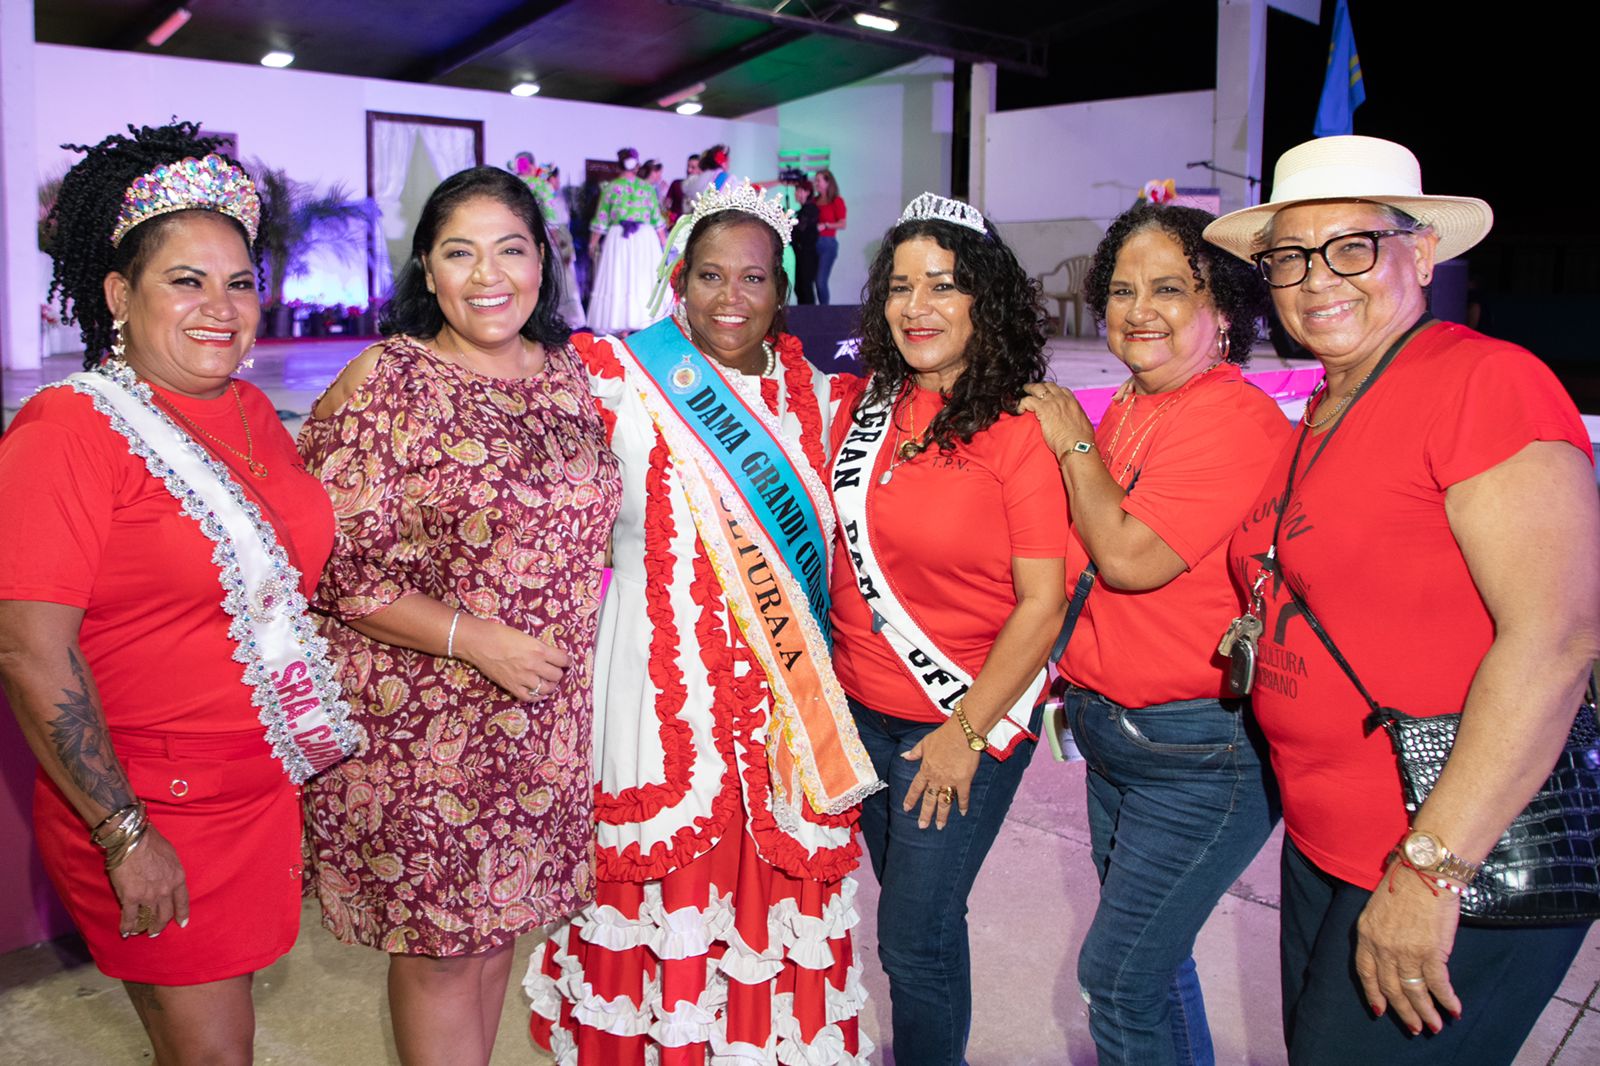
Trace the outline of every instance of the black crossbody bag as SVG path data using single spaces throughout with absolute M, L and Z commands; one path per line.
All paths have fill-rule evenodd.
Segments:
M 1538 792 L 1506 829 L 1461 897 L 1461 916 L 1471 924 L 1507 926 L 1568 923 L 1600 919 L 1600 730 L 1596 717 L 1596 675 L 1591 675 L 1588 698 L 1577 714 L 1560 757 Z M 1382 727 L 1395 753 L 1409 822 L 1433 790 L 1455 744 L 1461 713 L 1417 717 L 1379 704 L 1366 688 L 1293 583 L 1284 576 L 1290 596 L 1311 629 L 1371 710 L 1363 723 L 1366 736 Z M 1276 548 L 1307 432 L 1303 429 L 1292 460 L 1263 577 L 1283 565 Z M 1407 341 L 1430 321 L 1426 316 L 1387 351 L 1371 378 L 1351 397 L 1350 409 L 1390 364 Z M 1239 641 L 1249 660 L 1249 674 L 1253 676 L 1254 638 Z M 1307 468 L 1314 462 L 1338 428 L 1337 424 L 1325 435 Z
M 1483 862 L 1480 871 L 1461 896 L 1461 916 L 1478 925 L 1529 925 L 1589 921 L 1600 918 L 1600 729 L 1596 717 L 1596 677 L 1592 672 L 1587 697 L 1578 711 L 1562 751 L 1549 776 L 1526 807 L 1512 821 Z M 1289 583 L 1289 593 L 1311 629 L 1371 709 L 1362 726 L 1367 735 L 1380 728 L 1386 732 L 1396 756 L 1406 810 L 1412 818 L 1434 788 L 1452 750 L 1462 717 L 1460 712 L 1419 718 L 1376 702 L 1297 590 Z

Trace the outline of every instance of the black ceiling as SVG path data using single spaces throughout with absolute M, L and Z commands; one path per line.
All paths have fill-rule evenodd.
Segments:
M 270 49 L 293 52 L 295 69 L 502 91 L 530 76 L 552 97 L 642 106 L 704 81 L 700 99 L 709 115 L 737 116 L 859 80 L 931 52 L 973 59 L 975 51 L 1009 63 L 1021 78 L 1043 85 L 1073 61 L 1072 32 L 1138 9 L 1164 5 L 1145 0 L 1085 0 L 1073 4 L 1036 0 L 740 0 L 353 0 L 35 0 L 36 37 L 38 41 L 254 64 Z M 849 16 L 869 7 L 900 17 L 903 32 L 885 36 L 857 28 Z M 159 49 L 144 43 L 147 34 L 178 7 L 187 7 L 193 17 Z

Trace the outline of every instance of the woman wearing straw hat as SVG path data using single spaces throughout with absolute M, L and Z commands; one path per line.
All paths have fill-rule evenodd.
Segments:
M 1493 214 L 1480 199 L 1423 195 L 1417 159 L 1399 144 L 1365 137 L 1331 137 L 1297 146 L 1278 161 L 1271 203 L 1223 216 L 1206 229 L 1206 238 L 1260 267 L 1287 331 L 1322 362 L 1327 380 L 1231 546 L 1231 566 L 1251 605 L 1236 627 L 1241 683 L 1256 650 L 1253 700 L 1281 787 L 1286 825 L 1282 912 L 1283 1010 L 1291 1063 L 1511 1061 L 1582 944 L 1588 924 L 1573 921 L 1490 927 L 1462 913 L 1463 897 L 1482 898 L 1479 865 L 1548 777 L 1572 726 L 1590 664 L 1600 650 L 1600 520 L 1589 439 L 1570 399 L 1543 364 L 1520 348 L 1429 317 L 1427 289 L 1437 262 L 1465 252 L 1489 231 Z M 1459 733 L 1432 793 L 1408 816 L 1393 748 L 1382 730 L 1363 727 L 1377 703 L 1420 717 L 1460 713 Z

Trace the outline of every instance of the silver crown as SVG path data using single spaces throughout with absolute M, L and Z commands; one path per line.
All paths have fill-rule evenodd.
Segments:
M 668 252 L 682 251 L 694 226 L 702 219 L 714 213 L 726 210 L 735 210 L 752 214 L 773 228 L 779 235 L 784 246 L 788 247 L 796 219 L 779 198 L 768 198 L 745 178 L 737 182 L 728 182 L 720 189 L 709 187 L 700 193 L 692 202 L 687 224 L 680 223 L 671 235 Z
M 984 217 L 978 210 L 967 203 L 939 196 L 931 192 L 925 192 L 908 203 L 899 220 L 900 224 L 911 221 L 936 220 L 962 226 L 983 235 L 988 235 Z

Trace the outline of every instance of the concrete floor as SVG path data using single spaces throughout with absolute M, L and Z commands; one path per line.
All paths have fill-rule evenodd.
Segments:
M 976 887 L 971 904 L 975 1008 L 969 1058 L 973 1066 L 1023 1066 L 1038 1063 L 1092 1064 L 1095 1057 L 1075 979 L 1076 955 L 1096 905 L 1097 887 L 1088 855 L 1082 764 L 1057 765 L 1041 752 L 1032 765 Z M 257 986 L 258 1062 L 302 1066 L 366 1066 L 395 1062 L 384 991 L 385 960 L 375 951 L 341 946 L 320 927 L 314 904 L 307 904 L 295 950 L 260 975 Z M 151 1054 L 121 986 L 99 974 L 70 940 L 63 940 L 0 956 L 0 1064 L 79 1066 L 149 1062 Z M 1200 937 L 1196 953 L 1219 1063 L 1229 1066 L 1275 1066 L 1282 1063 L 1277 974 L 1278 840 L 1276 836 L 1219 905 Z M 1518 1066 L 1600 1066 L 1600 935 L 1594 932 L 1517 1060 Z M 251 378 L 271 395 L 293 431 L 321 389 L 362 345 L 357 341 L 312 341 L 261 345 Z M 880 1047 L 888 1043 L 888 985 L 876 961 L 875 921 L 876 885 L 863 870 L 858 935 L 870 996 L 862 1027 Z M 1054 341 L 1052 367 L 1055 380 L 1075 388 L 1118 384 L 1126 374 L 1095 337 Z M 548 1063 L 529 1043 L 518 962 L 493 1063 Z M 48 359 L 42 371 L 5 374 L 4 420 L 35 387 L 77 369 L 75 356 Z M 1278 361 L 1259 353 L 1253 369 L 1271 369 Z M 525 959 L 535 942 L 528 936 L 518 952 Z M 894 1063 L 880 1050 L 873 1062 Z
M 1095 1056 L 1075 978 L 1076 954 L 1093 913 L 1098 890 L 1088 855 L 1082 763 L 1055 764 L 1042 751 L 1030 768 L 975 889 L 970 908 L 976 1009 L 968 1058 L 974 1066 L 1027 1066 L 1040 1063 L 1093 1064 Z M 314 903 L 306 904 L 300 938 L 291 954 L 261 974 L 257 985 L 258 1063 L 303 1066 L 376 1066 L 395 1062 L 384 993 L 385 960 L 376 951 L 342 946 L 320 927 Z M 123 991 L 59 942 L 0 956 L 0 1063 L 113 1066 L 151 1061 L 141 1029 Z M 1285 1062 L 1280 1036 L 1276 946 L 1278 841 L 1275 837 L 1222 901 L 1203 931 L 1196 952 L 1219 1063 L 1229 1066 L 1276 1066 Z M 1518 1066 L 1597 1066 L 1600 1062 L 1600 937 L 1592 934 L 1517 1061 Z M 858 902 L 863 920 L 857 930 L 870 995 L 862 1026 L 875 1043 L 886 1044 L 890 1026 L 887 983 L 876 961 L 875 884 L 864 870 Z M 494 1066 L 550 1062 L 528 1042 L 526 1003 L 515 980 L 508 994 Z M 536 940 L 527 936 L 518 949 L 524 959 Z M 894 1063 L 880 1051 L 873 1062 Z

